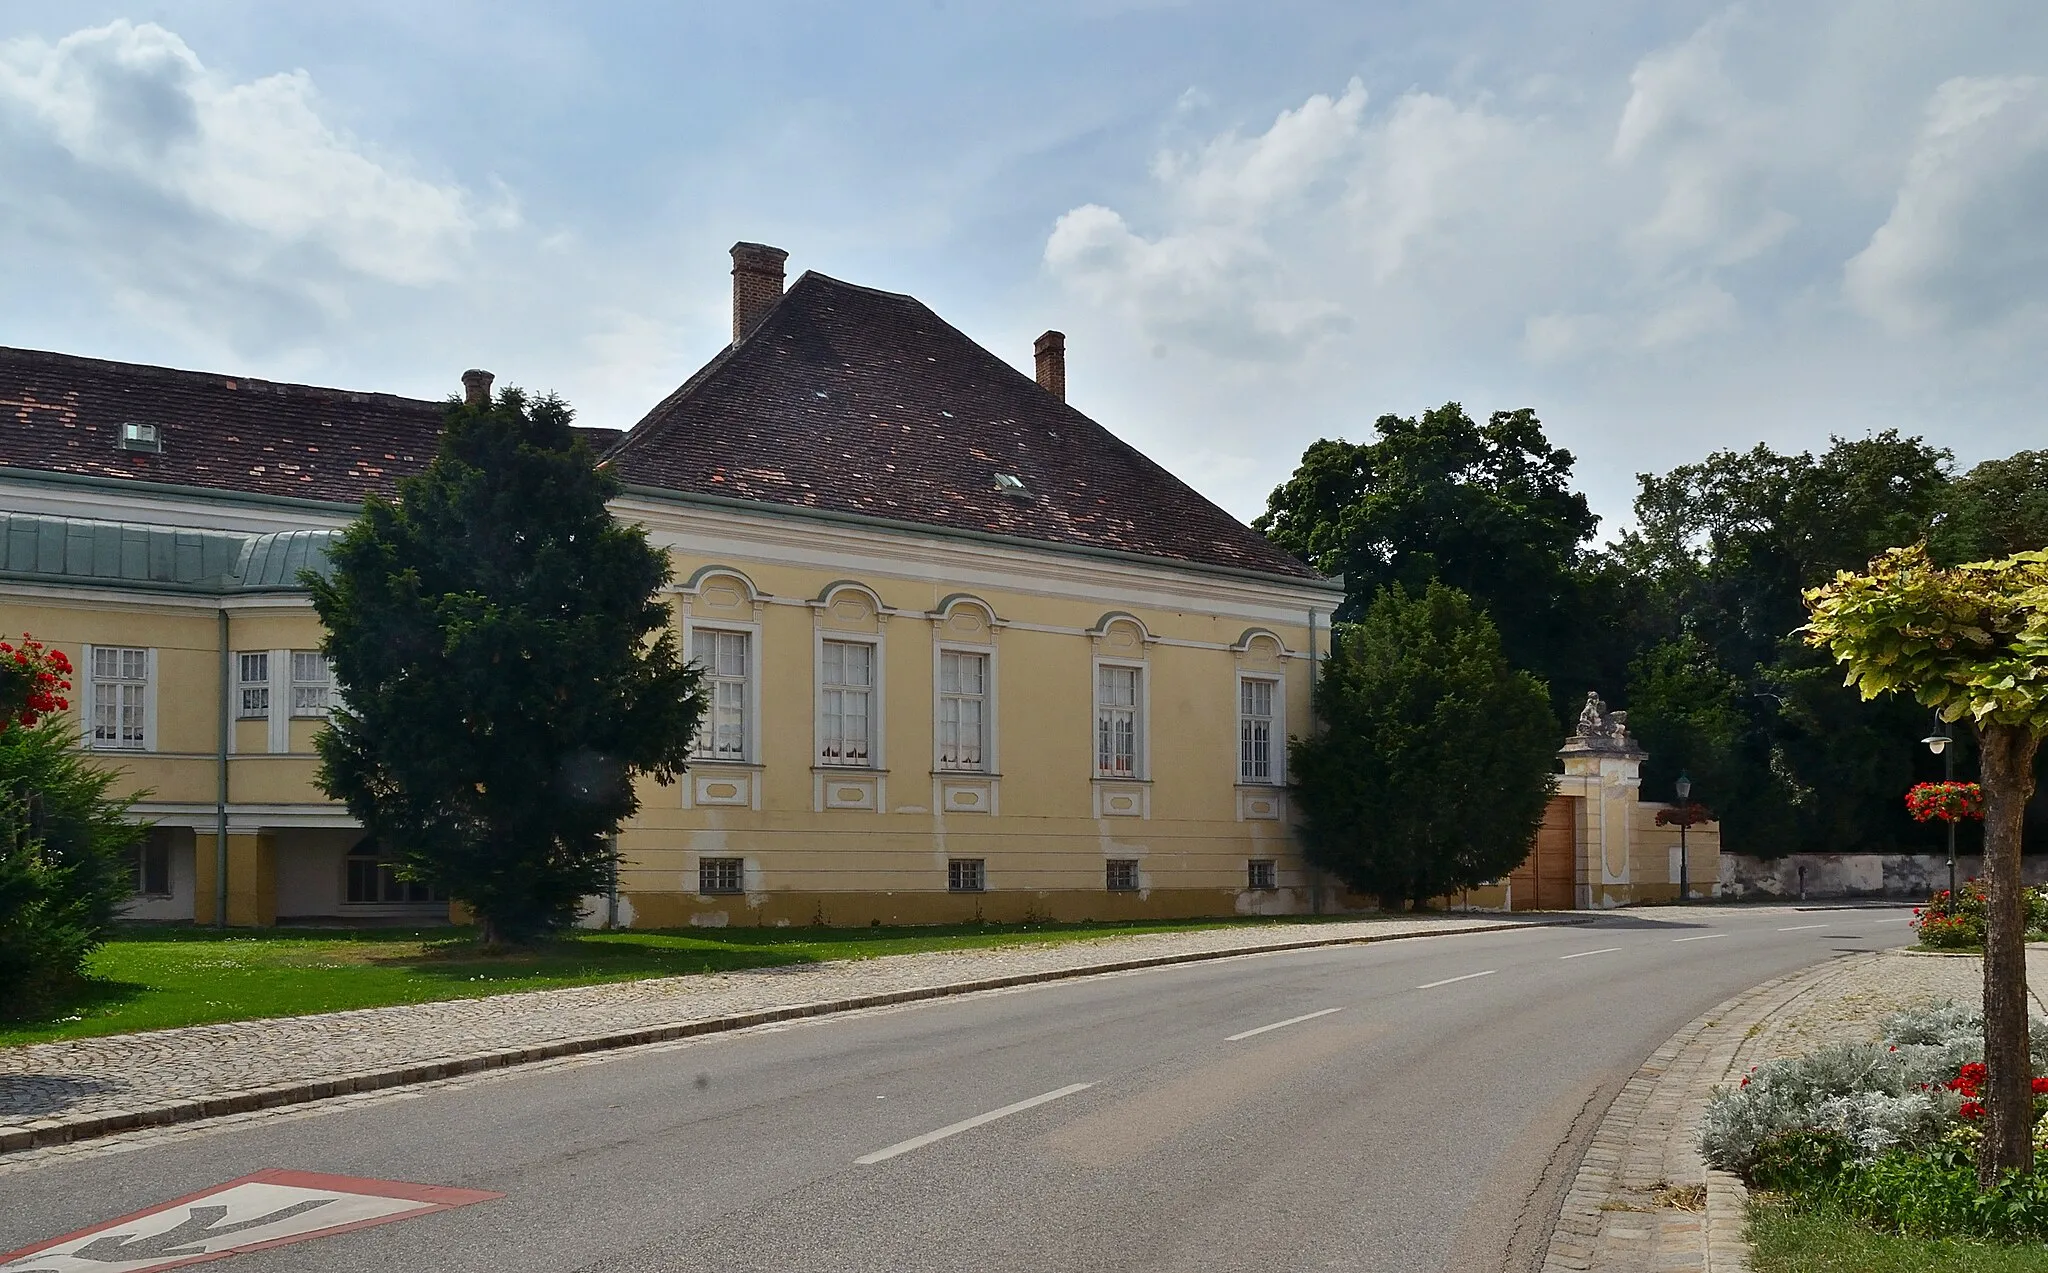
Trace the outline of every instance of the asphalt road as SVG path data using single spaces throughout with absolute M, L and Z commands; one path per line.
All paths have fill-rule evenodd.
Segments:
M 554 1070 L 516 1072 L 315 1117 L 287 1117 L 0 1177 L 0 1253 L 272 1167 L 498 1191 L 503 1199 L 233 1257 L 234 1273 L 280 1270 L 990 1270 L 1522 1270 L 1537 1267 L 1564 1189 L 1608 1101 L 1645 1057 L 1689 1020 L 1750 985 L 1837 955 L 1909 942 L 1906 909 L 1709 908 L 1602 915 L 1594 923 L 1248 957 L 1040 986 L 766 1028 Z

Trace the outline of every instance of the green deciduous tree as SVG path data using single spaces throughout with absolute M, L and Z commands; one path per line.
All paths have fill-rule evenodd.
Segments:
M 619 488 L 572 431 L 566 404 L 508 389 L 480 408 L 451 402 L 438 453 L 424 472 L 399 482 L 397 503 L 372 498 L 331 551 L 332 576 L 308 576 L 343 700 L 319 742 L 322 785 L 403 861 L 410 877 L 443 887 L 477 914 L 484 943 L 528 940 L 572 919 L 582 896 L 601 890 L 614 859 L 609 837 L 638 807 L 633 778 L 644 773 L 668 782 L 683 769 L 701 710 L 698 670 L 681 660 L 660 593 L 670 567 L 641 530 L 616 524 L 606 505 Z
M 1414 597 L 1397 584 L 1377 597 L 1358 622 L 1338 629 L 1316 693 L 1321 731 L 1295 739 L 1290 749 L 1294 792 L 1303 817 L 1301 833 L 1309 860 L 1390 908 L 1429 900 L 1506 875 L 1527 855 L 1554 787 L 1555 751 L 1562 737 L 1541 681 L 1508 665 L 1493 623 L 1459 591 L 1436 583 Z
M 1885 550 L 1923 537 L 1947 490 L 1947 452 L 1891 430 L 1856 439 L 1837 438 L 1821 453 L 1781 453 L 1762 445 L 1745 452 L 1719 452 L 1660 476 L 1641 476 L 1636 528 L 1622 537 L 1613 556 L 1641 587 L 1644 606 L 1633 628 L 1651 643 L 1689 641 L 1687 662 L 1736 692 L 1726 702 L 1740 717 L 1739 729 L 1718 732 L 1718 751 L 1686 758 L 1696 779 L 1713 772 L 1722 793 L 1709 801 L 1724 815 L 1724 844 L 1748 852 L 1913 850 L 1929 846 L 1928 832 L 1906 818 L 1897 797 L 1927 758 L 1901 742 L 1926 732 L 1926 716 L 1905 702 L 1864 702 L 1842 686 L 1823 655 L 1788 637 L 1806 618 L 1801 592 Z M 1667 781 L 1663 757 L 1652 745 L 1650 782 Z M 1633 721 L 1641 719 L 1632 687 L 1628 701 Z
M 2024 940 L 2026 909 L 2020 859 L 2024 810 L 2034 788 L 2034 763 L 2042 735 L 2048 732 L 2048 553 L 2035 552 L 1945 569 L 1935 566 L 1922 545 L 1883 553 L 1862 573 L 1845 572 L 1805 597 L 1812 613 L 1803 635 L 1848 668 L 1847 682 L 1867 698 L 1888 694 L 1910 695 L 1949 721 L 1968 720 L 1976 730 L 1984 795 L 1984 860 L 1989 884 L 1984 967 L 1984 1010 L 1990 1122 L 1979 1161 L 1980 1180 L 1987 1186 L 2006 1170 L 2031 1170 L 2034 1117 L 2028 1042 Z
M 1942 565 L 2010 556 L 2023 551 L 2048 548 L 2048 450 L 2022 451 L 2009 457 L 1984 461 L 1948 487 L 1929 539 L 1930 554 Z
M 126 816 L 134 799 L 113 796 L 114 773 L 94 768 L 77 746 L 77 721 L 60 717 L 0 730 L 0 1018 L 19 1018 L 45 1010 L 81 974 L 84 958 L 106 935 L 130 893 L 125 856 L 144 832 Z
M 1359 617 L 1381 589 L 1396 583 L 1417 596 L 1433 581 L 1464 591 L 1493 618 L 1509 661 L 1557 684 L 1559 716 L 1575 713 L 1598 635 L 1585 624 L 1583 550 L 1598 524 L 1584 497 L 1569 487 L 1574 456 L 1550 445 L 1533 410 L 1497 412 L 1481 425 L 1457 403 L 1450 403 L 1412 419 L 1385 414 L 1374 425 L 1379 440 L 1364 444 L 1325 439 L 1309 447 L 1295 473 L 1273 493 L 1254 527 L 1321 570 L 1345 575 L 1348 593 L 1339 620 Z

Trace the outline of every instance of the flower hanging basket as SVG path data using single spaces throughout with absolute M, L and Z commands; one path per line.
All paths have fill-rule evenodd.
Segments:
M 1655 824 L 1659 826 L 1677 825 L 1682 826 L 1698 825 L 1716 820 L 1710 810 L 1703 804 L 1695 802 L 1660 809 L 1655 816 Z
M 1907 810 L 1916 821 L 1923 822 L 1938 820 L 1950 823 L 1966 819 L 1983 819 L 1983 796 L 1980 784 L 1957 782 L 1929 782 L 1916 785 L 1905 796 Z

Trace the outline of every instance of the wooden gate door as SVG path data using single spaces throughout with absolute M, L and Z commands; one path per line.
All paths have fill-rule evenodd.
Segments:
M 1572 796 L 1556 796 L 1550 801 L 1528 857 L 1510 875 L 1514 910 L 1562 910 L 1575 908 L 1576 902 L 1576 812 Z

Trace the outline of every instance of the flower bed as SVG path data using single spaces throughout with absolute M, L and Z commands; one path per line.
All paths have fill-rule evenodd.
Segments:
M 1700 1134 L 1701 1153 L 1710 1165 L 1737 1173 L 1757 1188 L 1785 1195 L 1793 1204 L 1830 1207 L 1887 1231 L 1928 1237 L 1954 1235 L 2009 1241 L 2048 1241 L 2048 1173 L 2009 1176 L 1992 1191 L 1979 1191 L 1973 1164 L 1985 1111 L 1980 1099 L 1986 1079 L 1980 1017 L 1967 1009 L 1946 1005 L 1888 1017 L 1879 1043 L 1829 1046 L 1804 1057 L 1769 1062 L 1710 1099 Z M 2048 1078 L 2036 1079 L 2036 1149 L 2048 1151 Z M 2036 1017 L 2031 1028 L 2034 1071 L 2048 1071 L 2048 1022 Z
M 1982 947 L 1986 928 L 1987 898 L 1984 883 L 1972 877 L 1959 887 L 1953 896 L 1948 890 L 1936 891 L 1925 905 L 1914 910 L 1913 926 L 1922 945 L 1934 949 L 1973 949 Z M 2027 940 L 2048 939 L 2048 889 L 2030 888 L 2025 892 Z

